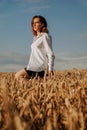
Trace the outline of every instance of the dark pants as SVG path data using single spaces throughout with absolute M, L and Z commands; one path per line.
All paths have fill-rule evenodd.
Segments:
M 36 75 L 42 78 L 44 77 L 45 72 L 43 71 L 37 72 L 29 70 L 28 71 L 25 67 L 25 70 L 30 78 L 31 76 L 32 78 L 36 76 Z

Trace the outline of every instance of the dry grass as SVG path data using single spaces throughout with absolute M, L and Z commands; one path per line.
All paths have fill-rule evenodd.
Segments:
M 50 77 L 44 77 L 44 79 L 32 79 L 21 83 L 15 80 L 14 75 L 14 73 L 0 73 L 0 130 L 87 130 L 87 70 L 83 70 L 73 69 L 74 70 L 56 71 L 55 71 L 53 80 L 48 78 Z

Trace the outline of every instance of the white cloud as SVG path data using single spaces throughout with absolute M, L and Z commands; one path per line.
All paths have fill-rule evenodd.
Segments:
M 16 72 L 25 67 L 23 65 L 15 64 L 5 64 L 1 66 L 0 67 L 0 72 Z
M 46 6 L 38 6 L 31 8 L 33 11 L 37 11 L 47 9 L 51 7 L 48 5 L 44 5 Z
M 17 5 L 23 4 L 34 3 L 38 3 L 44 1 L 48 1 L 46 0 L 0 0 L 0 6 L 3 6 L 9 4 L 10 5 L 14 5 L 12 6 Z
M 3 52 L 5 51 L 1 52 L 0 50 L 0 71 L 15 71 L 20 70 L 20 69 L 25 67 L 27 65 L 28 61 L 28 56 L 26 56 L 26 55 L 14 52 L 7 51 Z
M 62 70 L 67 69 L 71 69 L 75 68 L 80 69 L 86 69 L 87 67 L 87 53 L 86 55 L 84 54 L 80 55 L 82 54 L 75 54 L 70 52 L 66 52 L 64 53 L 63 53 L 56 55 L 55 65 L 55 69 L 61 70 L 64 69 Z
M 44 6 L 34 6 L 30 8 L 26 9 L 25 8 L 22 12 L 26 13 L 31 12 L 36 12 L 41 10 L 45 10 L 51 7 L 49 6 L 51 5 L 48 5 Z
M 11 0 L 14 2 L 35 2 L 35 3 L 43 1 L 44 0 Z
M 29 0 L 14 0 L 8 1 L 10 0 L 3 0 L 5 1 L 0 1 L 0 17 L 2 18 L 3 17 L 7 17 L 12 15 L 16 15 L 14 14 L 17 13 L 17 10 L 20 14 L 21 12 L 25 13 L 34 12 L 47 9 L 50 8 L 50 4 L 49 6 L 47 3 L 45 5 L 41 5 L 35 6 L 38 5 L 34 3 L 38 3 L 38 4 L 43 2 L 44 0 L 31 0 L 33 1 Z M 10 12 L 8 11 L 6 11 L 8 7 L 12 9 L 11 10 Z M 26 5 L 30 5 L 28 7 L 28 9 Z M 48 0 L 45 0 L 46 3 L 47 1 Z
M 42 2 L 44 0 L 32 0 L 32 1 L 33 2 L 37 3 L 38 2 Z M 31 2 L 31 1 L 31 0 L 27 0 L 25 1 Z

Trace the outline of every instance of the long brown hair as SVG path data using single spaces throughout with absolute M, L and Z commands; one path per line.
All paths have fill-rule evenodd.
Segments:
M 35 30 L 34 32 L 33 26 L 33 22 L 35 18 L 39 18 L 41 23 L 43 23 L 44 26 L 42 27 L 41 32 L 49 33 L 48 29 L 47 28 L 47 21 L 46 20 L 43 16 L 37 15 L 33 17 L 31 22 L 32 30 L 34 36 L 37 36 L 37 32 Z

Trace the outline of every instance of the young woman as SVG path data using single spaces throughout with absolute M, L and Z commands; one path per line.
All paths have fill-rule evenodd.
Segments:
M 47 23 L 46 19 L 42 16 L 34 16 L 32 19 L 31 23 L 32 29 L 32 30 L 34 37 L 33 42 L 31 46 L 31 53 L 28 65 L 26 66 L 28 67 L 26 67 L 15 74 L 16 79 L 22 78 L 26 76 L 26 78 L 31 78 L 37 75 L 37 76 L 44 77 L 45 70 L 48 68 L 49 72 L 49 76 L 52 77 L 53 75 L 54 59 L 55 58 L 52 48 L 52 40 L 50 35 L 49 34 L 47 27 Z

